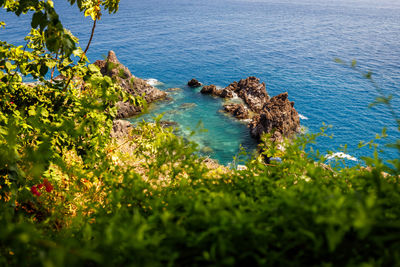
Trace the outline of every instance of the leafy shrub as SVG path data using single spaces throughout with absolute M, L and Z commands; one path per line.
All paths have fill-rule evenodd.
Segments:
M 400 209 L 399 166 L 396 160 L 391 166 L 383 162 L 376 151 L 374 158 L 365 158 L 366 167 L 332 168 L 321 163 L 325 160 L 312 152 L 305 152 L 306 145 L 314 141 L 317 135 L 302 136 L 286 144 L 281 163 L 264 164 L 261 156 L 256 155 L 246 162 L 246 170 L 240 171 L 224 168 L 210 169 L 196 153 L 196 144 L 188 142 L 172 134 L 171 130 L 164 129 L 158 124 L 144 123 L 135 128 L 130 137 L 117 143 L 109 138 L 109 133 L 116 113 L 115 102 L 126 97 L 110 78 L 102 76 L 94 65 L 87 65 L 84 51 L 76 46 L 74 37 L 61 26 L 50 1 L 0 1 L 0 5 L 19 15 L 30 10 L 35 12 L 32 23 L 33 30 L 28 38 L 28 50 L 0 42 L 0 87 L 1 93 L 0 108 L 0 264 L 13 266 L 42 265 L 50 266 L 145 265 L 327 265 L 398 265 L 400 254 Z M 100 15 L 100 4 L 112 12 L 117 11 L 118 1 L 76 1 L 79 8 L 96 21 Z M 45 75 L 53 68 L 65 77 L 57 82 Z M 277 151 L 275 144 L 265 144 L 265 155 L 275 155 Z M 26 76 L 37 77 L 38 83 L 30 84 L 22 82 Z

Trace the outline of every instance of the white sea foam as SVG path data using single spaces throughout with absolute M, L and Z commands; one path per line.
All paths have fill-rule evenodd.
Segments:
M 308 120 L 308 117 L 305 116 L 299 113 L 299 118 L 303 120 Z
M 346 154 L 342 152 L 335 152 L 337 153 L 329 154 L 328 154 L 324 156 L 328 159 L 326 160 L 331 160 L 335 158 L 348 159 L 348 160 L 357 161 L 357 158 L 354 157 L 350 155 Z
M 147 84 L 151 85 L 152 86 L 162 85 L 163 83 L 159 81 L 158 80 L 153 78 L 150 78 L 145 80 Z

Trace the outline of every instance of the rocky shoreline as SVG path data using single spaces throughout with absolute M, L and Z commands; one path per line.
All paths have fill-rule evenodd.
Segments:
M 143 96 L 147 103 L 151 103 L 158 100 L 162 100 L 167 98 L 167 93 L 156 88 L 150 85 L 142 79 L 134 76 L 126 66 L 119 62 L 114 51 L 109 51 L 108 55 L 106 60 L 97 60 L 94 64 L 99 67 L 101 72 L 104 76 L 108 76 L 116 80 L 119 85 L 128 93 L 136 97 L 141 97 Z M 126 101 L 119 101 L 117 104 L 118 109 L 117 118 L 119 119 L 128 118 L 139 114 L 143 111 L 143 107 L 139 105 L 133 105 Z
M 225 103 L 222 109 L 226 112 L 241 120 L 249 120 L 248 126 L 252 137 L 259 141 L 263 133 L 270 133 L 273 142 L 282 142 L 284 138 L 292 136 L 300 131 L 300 119 L 298 114 L 294 107 L 294 102 L 289 101 L 287 91 L 271 98 L 267 92 L 265 82 L 261 83 L 258 78 L 251 76 L 238 82 L 234 82 L 222 89 L 217 89 L 216 85 L 208 85 L 203 87 L 200 93 L 228 99 L 239 98 L 242 103 Z
M 224 88 L 219 89 L 214 85 L 204 85 L 195 79 L 190 80 L 187 85 L 189 88 L 197 88 L 202 87 L 200 93 L 225 99 L 222 110 L 227 113 L 238 119 L 246 122 L 249 129 L 249 135 L 259 141 L 264 133 L 270 133 L 272 142 L 282 142 L 285 138 L 289 138 L 300 131 L 300 121 L 299 116 L 294 106 L 294 102 L 289 101 L 288 94 L 289 93 L 285 92 L 271 98 L 266 90 L 266 86 L 264 82 L 260 83 L 258 78 L 252 76 L 237 82 L 233 82 Z M 115 79 L 126 92 L 136 97 L 143 97 L 148 104 L 159 100 L 168 100 L 168 93 L 181 90 L 181 88 L 171 88 L 165 91 L 160 90 L 150 85 L 144 80 L 133 75 L 127 67 L 120 63 L 113 51 L 109 51 L 108 56 L 106 60 L 97 60 L 94 64 L 100 68 L 101 73 Z M 133 105 L 128 102 L 120 101 L 117 104 L 118 110 L 117 117 L 113 126 L 112 137 L 119 138 L 127 135 L 132 126 L 129 122 L 119 119 L 125 119 L 140 114 L 143 110 L 142 106 Z M 179 108 L 183 110 L 193 107 L 194 103 L 186 103 Z M 168 122 L 163 124 L 164 127 L 177 126 L 175 122 Z

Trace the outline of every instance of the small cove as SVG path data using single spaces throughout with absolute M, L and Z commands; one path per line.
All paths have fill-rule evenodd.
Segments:
M 400 45 L 400 6 L 397 1 L 384 0 L 334 1 L 328 3 L 322 0 L 292 1 L 208 0 L 196 1 L 172 0 L 174 1 L 150 0 L 146 1 L 121 1 L 119 13 L 112 15 L 104 14 L 98 24 L 88 56 L 92 62 L 107 54 L 109 50 L 114 50 L 121 62 L 128 67 L 135 76 L 145 78 L 155 78 L 166 84 L 156 85 L 163 90 L 173 87 L 179 87 L 183 90 L 171 93 L 174 101 L 170 103 L 158 102 L 151 111 L 139 118 L 149 120 L 156 114 L 165 112 L 163 120 L 174 120 L 180 123 L 184 135 L 194 131 L 200 120 L 208 131 L 194 136 L 201 148 L 206 147 L 209 155 L 223 163 L 229 163 L 237 152 L 240 144 L 251 151 L 255 146 L 245 125 L 219 112 L 222 100 L 202 95 L 195 90 L 184 87 L 186 82 L 193 77 L 206 84 L 214 84 L 225 88 L 229 83 L 251 76 L 255 76 L 267 84 L 267 92 L 272 96 L 287 91 L 297 110 L 303 117 L 300 123 L 312 133 L 318 132 L 323 123 L 333 126 L 328 132 L 335 138 L 320 138 L 312 148 L 322 153 L 340 151 L 344 144 L 348 144 L 346 153 L 357 159 L 373 153 L 366 147 L 359 149 L 358 142 L 371 140 L 386 126 L 390 140 L 378 140 L 381 144 L 394 141 L 400 137 L 393 119 L 385 106 L 367 107 L 378 95 L 372 84 L 357 72 L 334 62 L 334 57 L 349 61 L 355 58 L 363 71 L 372 70 L 374 78 L 385 93 L 393 95 L 394 110 L 400 110 Z M 65 1 L 57 1 L 56 6 L 64 26 L 80 39 L 81 47 L 87 44 L 92 23 L 90 18 L 85 18 Z M 16 16 L 1 10 L 0 15 L 8 26 L 0 31 L 0 39 L 24 46 L 23 37 L 28 33 L 31 15 Z M 388 149 L 381 156 L 386 160 L 400 157 L 396 151 Z
M 257 144 L 255 140 L 251 138 L 246 123 L 238 120 L 221 111 L 224 100 L 210 96 L 200 94 L 200 88 L 190 88 L 184 84 L 162 84 L 156 84 L 157 88 L 168 91 L 169 88 L 180 88 L 169 92 L 169 96 L 173 99 L 170 101 L 159 101 L 150 105 L 147 113 L 129 119 L 131 122 L 136 123 L 143 120 L 147 121 L 151 121 L 159 114 L 163 114 L 162 120 L 167 121 L 173 121 L 178 123 L 179 127 L 176 133 L 181 136 L 197 143 L 201 154 L 217 160 L 222 164 L 226 165 L 230 163 L 233 159 L 240 151 L 240 146 L 250 153 L 256 149 Z M 193 135 L 190 134 L 194 131 Z

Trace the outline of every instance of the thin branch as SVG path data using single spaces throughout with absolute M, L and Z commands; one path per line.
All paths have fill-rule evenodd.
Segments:
M 72 75 L 68 80 L 64 88 L 63 87 L 63 91 L 67 91 L 66 90 L 70 83 L 72 79 Z
M 88 50 L 90 46 L 92 39 L 94 35 L 95 27 L 96 27 L 97 17 L 94 21 L 92 28 L 91 35 L 87 45 L 84 51 L 80 60 L 81 61 L 82 61 Z

